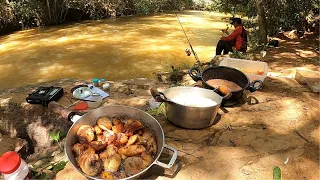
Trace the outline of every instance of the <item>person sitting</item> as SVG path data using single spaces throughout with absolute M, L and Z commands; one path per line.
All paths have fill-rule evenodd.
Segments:
M 232 20 L 231 24 L 234 25 L 235 29 L 230 35 L 227 30 L 221 30 L 228 36 L 223 36 L 219 41 L 216 47 L 216 55 L 221 55 L 221 54 L 223 50 L 223 54 L 227 54 L 231 51 L 232 52 L 235 50 L 245 53 L 247 49 L 247 33 L 243 26 L 242 27 L 242 22 L 241 18 L 232 18 Z

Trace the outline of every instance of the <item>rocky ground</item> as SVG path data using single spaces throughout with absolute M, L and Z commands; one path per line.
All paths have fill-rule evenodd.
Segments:
M 165 170 L 156 166 L 151 169 L 145 177 L 149 179 L 262 179 L 272 179 L 275 165 L 281 168 L 283 179 L 319 179 L 319 130 L 320 113 L 319 108 L 319 94 L 314 92 L 307 86 L 300 84 L 293 78 L 297 67 L 305 67 L 314 70 L 319 68 L 315 63 L 303 64 L 296 62 L 294 58 L 298 61 L 307 59 L 297 57 L 304 53 L 281 54 L 280 49 L 274 49 L 268 54 L 266 59 L 271 71 L 265 80 L 261 89 L 253 93 L 246 92 L 242 102 L 238 105 L 220 110 L 214 125 L 208 128 L 197 130 L 190 130 L 177 127 L 168 121 L 162 113 L 153 115 L 160 123 L 164 130 L 166 143 L 176 148 L 179 153 L 177 161 L 172 169 Z M 55 176 L 57 172 L 52 170 L 52 163 L 66 160 L 63 151 L 63 139 L 72 123 L 51 112 L 47 108 L 40 105 L 31 105 L 25 102 L 26 95 L 39 86 L 47 86 L 52 85 L 64 87 L 65 95 L 59 101 L 60 105 L 67 106 L 76 101 L 71 98 L 70 89 L 76 85 L 89 82 L 81 80 L 69 79 L 56 81 L 20 88 L 10 89 L 0 92 L 0 139 L 1 143 L 0 153 L 10 150 L 19 151 L 23 158 L 38 172 L 46 172 L 51 178 L 64 179 L 86 179 L 69 164 Z M 117 104 L 135 107 L 145 110 L 149 107 L 148 103 L 151 97 L 149 89 L 156 86 L 160 91 L 169 88 L 171 84 L 145 79 L 137 79 L 116 82 L 112 82 L 111 88 L 107 91 L 110 95 L 104 102 L 103 106 Z M 61 139 L 58 144 L 51 139 L 49 133 L 61 131 Z M 285 59 L 289 62 L 295 62 L 291 65 L 285 63 L 281 66 L 279 62 L 273 61 L 274 56 Z M 190 86 L 194 83 L 187 74 L 183 79 L 182 85 Z M 160 159 L 166 161 L 169 156 L 165 156 Z M 290 43 L 290 41 L 284 41 L 281 43 Z

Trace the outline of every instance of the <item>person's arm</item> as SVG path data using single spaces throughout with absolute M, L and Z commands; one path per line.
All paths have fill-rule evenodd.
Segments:
M 236 28 L 230 35 L 226 37 L 222 37 L 221 40 L 227 41 L 231 41 L 236 39 L 237 37 L 241 35 L 242 30 L 241 26 L 240 26 Z

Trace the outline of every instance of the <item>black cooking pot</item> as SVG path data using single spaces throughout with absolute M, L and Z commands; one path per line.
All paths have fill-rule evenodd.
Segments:
M 193 80 L 197 82 L 197 81 L 201 80 L 202 82 L 202 87 L 209 89 L 215 90 L 219 94 L 223 96 L 225 94 L 222 92 L 217 90 L 218 87 L 214 87 L 205 82 L 211 79 L 222 79 L 230 81 L 235 83 L 243 89 L 240 90 L 231 92 L 231 96 L 227 99 L 223 99 L 222 104 L 222 106 L 231 106 L 237 104 L 242 97 L 243 95 L 244 90 L 249 90 L 250 92 L 254 92 L 262 86 L 262 81 L 260 80 L 254 80 L 254 81 L 250 83 L 250 81 L 248 77 L 242 72 L 236 69 L 230 67 L 222 66 L 216 66 L 212 67 L 206 68 L 202 73 L 198 67 L 193 67 L 189 70 L 189 74 Z

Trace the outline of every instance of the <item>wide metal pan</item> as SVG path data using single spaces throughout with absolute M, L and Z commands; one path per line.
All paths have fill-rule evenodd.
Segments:
M 153 165 L 157 165 L 166 168 L 171 168 L 176 160 L 178 153 L 176 149 L 166 144 L 165 143 L 164 133 L 162 128 L 156 119 L 147 113 L 141 110 L 132 107 L 117 105 L 112 105 L 98 108 L 87 113 L 80 118 L 76 116 L 73 112 L 66 110 L 56 102 L 50 102 L 48 106 L 54 112 L 58 113 L 62 116 L 67 118 L 74 122 L 74 123 L 69 130 L 66 138 L 65 147 L 65 152 L 70 163 L 82 174 L 88 178 L 93 179 L 100 179 L 100 178 L 89 176 L 82 172 L 80 168 L 77 165 L 72 149 L 73 145 L 77 142 L 77 136 L 76 134 L 79 127 L 83 125 L 92 125 L 96 124 L 96 120 L 100 117 L 105 116 L 111 117 L 128 118 L 133 118 L 139 120 L 143 125 L 151 130 L 154 134 L 156 139 L 157 147 L 157 152 L 153 161 L 149 166 L 139 173 L 122 180 L 132 179 L 136 179 L 140 177 L 146 173 Z M 165 148 L 173 152 L 173 154 L 168 164 L 163 163 L 158 160 L 164 148 Z

